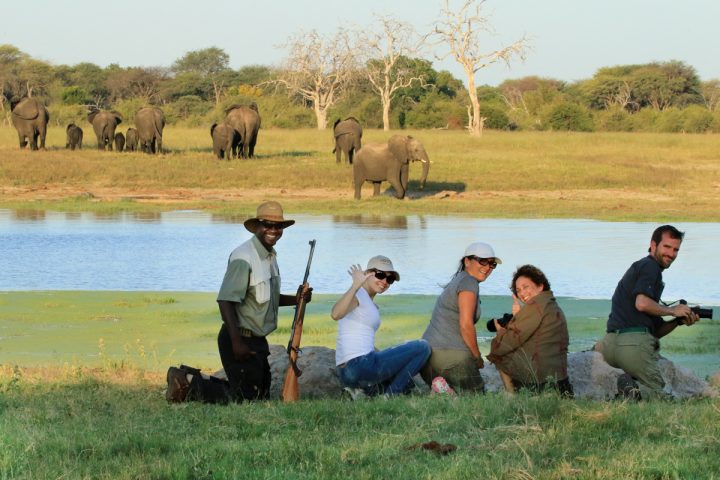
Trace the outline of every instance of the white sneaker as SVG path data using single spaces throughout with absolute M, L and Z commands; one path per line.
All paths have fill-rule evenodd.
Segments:
M 344 391 L 348 393 L 350 397 L 353 401 L 358 401 L 363 400 L 368 398 L 368 396 L 363 389 L 359 388 L 344 387 Z

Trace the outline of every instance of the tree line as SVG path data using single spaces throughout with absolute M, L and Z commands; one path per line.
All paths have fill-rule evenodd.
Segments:
M 294 33 L 284 44 L 286 55 L 280 66 L 252 65 L 232 70 L 229 56 L 222 48 L 212 47 L 188 52 L 166 67 L 123 67 L 115 63 L 104 67 L 87 62 L 71 65 L 55 65 L 33 58 L 13 45 L 0 45 L 0 110 L 4 124 L 9 125 L 9 102 L 12 97 L 29 96 L 41 99 L 50 110 L 51 124 L 62 126 L 85 119 L 88 107 L 111 108 L 130 118 L 142 105 L 161 106 L 170 125 L 206 126 L 223 119 L 228 105 L 256 103 L 263 114 L 263 127 L 291 128 L 314 127 L 324 129 L 336 118 L 357 117 L 366 128 L 433 128 L 466 129 L 479 135 L 483 129 L 606 131 L 720 132 L 720 79 L 702 81 L 693 67 L 680 61 L 602 67 L 589 79 L 571 82 L 533 76 L 507 80 L 496 87 L 484 85 L 476 87 L 478 73 L 489 64 L 524 57 L 529 46 L 525 37 L 503 48 L 484 53 L 480 33 L 487 33 L 482 0 L 465 0 L 461 8 L 451 9 L 447 1 L 432 32 L 418 33 L 412 25 L 389 17 L 379 17 L 372 27 L 340 30 L 334 35 L 323 36 L 314 31 Z M 467 77 L 461 81 L 446 70 L 437 71 L 427 56 L 452 56 L 463 68 Z

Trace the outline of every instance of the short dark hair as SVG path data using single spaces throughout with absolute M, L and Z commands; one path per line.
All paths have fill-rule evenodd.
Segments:
M 538 268 L 529 264 L 527 264 L 520 267 L 518 267 L 513 276 L 510 288 L 513 294 L 517 295 L 516 286 L 516 282 L 519 277 L 525 277 L 529 279 L 537 285 L 543 285 L 543 291 L 550 291 L 550 284 L 544 273 Z
M 660 243 L 664 234 L 668 233 L 669 237 L 673 239 L 678 239 L 682 241 L 685 233 L 680 231 L 675 227 L 671 225 L 663 225 L 656 228 L 652 234 L 651 241 L 657 245 Z M 647 250 L 650 251 L 650 249 Z

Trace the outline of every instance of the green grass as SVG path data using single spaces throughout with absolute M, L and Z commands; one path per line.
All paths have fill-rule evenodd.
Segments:
M 217 406 L 198 404 L 169 405 L 164 402 L 162 385 L 141 379 L 128 379 L 124 384 L 112 380 L 112 375 L 87 375 L 81 372 L 49 380 L 5 371 L 0 378 L 0 477 L 4 479 L 75 478 L 135 479 L 140 478 L 214 479 L 375 479 L 379 478 L 426 479 L 633 479 L 718 478 L 720 463 L 720 399 L 708 399 L 678 403 L 647 403 L 635 404 L 561 400 L 555 395 L 505 397 L 497 394 L 470 395 L 457 398 L 442 396 L 414 396 L 386 401 L 351 402 L 336 400 L 317 400 L 286 404 L 279 402 Z M 444 457 L 416 447 L 432 440 L 458 448 Z
M 220 368 L 216 340 L 220 319 L 215 300 L 215 293 L 198 293 L 184 292 L 32 291 L 32 292 L 0 292 L 0 364 L 39 367 L 47 366 L 120 368 L 131 367 L 153 372 L 163 372 L 172 364 L 187 363 L 211 370 Z M 679 328 L 662 340 L 662 354 L 703 376 L 720 370 L 720 322 L 704 320 L 691 328 Z M 383 312 L 383 323 L 377 337 L 377 346 L 383 348 L 421 336 L 428 323 L 436 297 L 431 295 L 389 295 L 376 299 Z M 610 301 L 561 298 L 559 302 L 567 316 L 571 340 L 570 351 L 588 350 L 603 336 Z M 329 316 L 330 309 L 340 295 L 318 295 L 308 305 L 303 331 L 302 346 L 317 345 L 334 348 L 337 325 Z M 488 354 L 492 335 L 484 329 L 487 318 L 501 315 L 512 303 L 507 296 L 483 296 L 483 316 L 477 328 L 481 353 Z M 282 308 L 278 328 L 269 338 L 270 343 L 287 345 L 294 309 Z
M 261 130 L 255 160 L 217 161 L 212 155 L 208 129 L 168 127 L 164 138 L 169 152 L 163 156 L 96 151 L 93 139 L 86 137 L 86 148 L 80 152 L 64 151 L 64 129 L 56 127 L 50 129 L 47 152 L 19 151 L 12 128 L 0 128 L 0 208 L 26 208 L 77 211 L 153 211 L 183 208 L 207 209 L 222 215 L 250 214 L 260 199 L 273 198 L 281 200 L 289 212 L 351 214 L 374 212 L 378 214 L 444 214 L 510 218 L 591 218 L 608 220 L 695 221 L 720 221 L 720 210 L 715 207 L 720 186 L 720 135 L 615 133 L 509 132 L 488 131 L 479 139 L 458 131 L 365 131 L 364 142 L 384 141 L 393 133 L 411 134 L 422 140 L 433 162 L 425 191 L 418 191 L 419 165 L 411 166 L 410 201 L 400 202 L 391 197 L 369 198 L 372 188 L 367 185 L 361 202 L 353 201 L 351 167 L 335 164 L 330 130 Z

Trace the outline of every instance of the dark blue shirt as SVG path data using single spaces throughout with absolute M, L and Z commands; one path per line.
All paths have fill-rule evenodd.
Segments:
M 648 256 L 633 263 L 619 282 L 612 297 L 611 311 L 607 324 L 607 332 L 633 327 L 647 327 L 652 334 L 663 322 L 662 318 L 642 312 L 636 309 L 635 302 L 638 294 L 642 294 L 659 303 L 664 287 L 662 279 L 662 268 L 653 257 Z

